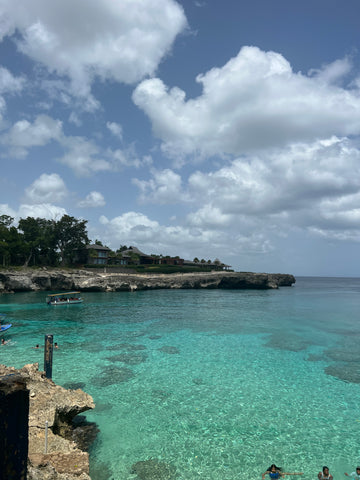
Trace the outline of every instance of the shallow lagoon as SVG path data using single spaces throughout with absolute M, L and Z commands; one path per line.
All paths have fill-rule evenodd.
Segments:
M 90 451 L 92 480 L 124 480 L 137 478 L 131 471 L 133 463 L 153 458 L 175 467 L 179 479 L 226 480 L 261 478 L 261 472 L 274 462 L 288 471 L 304 471 L 304 479 L 313 479 L 324 464 L 328 464 L 336 480 L 343 477 L 343 472 L 353 469 L 360 459 L 358 441 L 360 425 L 359 398 L 360 378 L 358 341 L 360 337 L 360 279 L 332 279 L 300 278 L 294 287 L 267 291 L 165 290 L 125 293 L 85 293 L 83 305 L 48 307 L 45 303 L 46 293 L 25 293 L 0 296 L 0 309 L 14 325 L 5 338 L 11 341 L 0 349 L 0 362 L 17 367 L 38 361 L 43 369 L 43 350 L 33 350 L 36 343 L 43 344 L 45 334 L 52 333 L 60 348 L 54 352 L 53 380 L 59 384 L 82 383 L 84 390 L 92 395 L 97 405 L 95 411 L 86 413 L 88 420 L 98 423 L 101 432 Z

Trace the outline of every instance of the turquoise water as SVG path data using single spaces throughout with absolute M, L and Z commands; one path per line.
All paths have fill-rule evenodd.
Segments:
M 166 290 L 125 293 L 85 293 L 83 305 L 52 307 L 45 306 L 45 293 L 23 293 L 0 296 L 0 312 L 6 313 L 13 326 L 5 336 L 9 342 L 0 348 L 0 363 L 19 368 L 28 363 L 39 362 L 42 370 L 44 351 L 32 348 L 37 344 L 44 345 L 44 334 L 53 334 L 61 349 L 54 351 L 53 380 L 62 385 L 83 382 L 83 390 L 92 395 L 97 406 L 94 411 L 86 413 L 87 419 L 98 424 L 100 432 L 90 452 L 92 480 L 128 480 L 136 478 L 130 468 L 136 462 L 153 458 L 175 467 L 180 480 L 210 480 L 261 479 L 261 473 L 272 463 L 282 466 L 286 472 L 304 471 L 303 479 L 314 479 L 323 465 L 328 465 L 335 480 L 342 478 L 360 462 L 359 440 L 360 348 L 360 279 L 298 278 L 295 286 L 274 291 Z

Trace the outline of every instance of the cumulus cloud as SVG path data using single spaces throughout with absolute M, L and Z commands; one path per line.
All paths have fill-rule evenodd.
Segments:
M 103 157 L 103 155 L 99 148 L 94 142 L 82 137 L 63 137 L 61 144 L 66 152 L 62 157 L 58 158 L 59 162 L 67 166 L 74 171 L 77 176 L 84 177 L 89 176 L 94 173 L 104 171 L 108 171 L 112 170 L 111 163 Z
M 226 166 L 210 171 L 203 172 L 199 170 L 191 174 L 187 180 L 169 169 L 162 171 L 151 170 L 151 179 L 145 181 L 133 180 L 140 190 L 140 200 L 144 203 L 173 204 L 182 209 L 186 206 L 191 210 L 185 215 L 184 226 L 189 231 L 222 232 L 224 238 L 234 236 L 256 239 L 257 251 L 269 251 L 271 247 L 271 236 L 287 235 L 295 229 L 323 235 L 328 232 L 330 238 L 335 238 L 334 232 L 346 231 L 342 238 L 354 239 L 354 230 L 360 231 L 360 151 L 355 141 L 334 136 L 324 140 L 320 140 L 310 143 L 296 143 L 286 148 L 273 150 L 259 155 L 245 155 L 228 162 Z M 232 246 L 233 240 L 228 241 Z M 165 227 L 162 234 L 167 231 Z
M 55 205 L 43 203 L 44 204 L 36 204 L 32 205 L 24 204 L 20 205 L 17 215 L 19 219 L 22 218 L 32 217 L 35 218 L 43 218 L 49 220 L 61 220 L 62 216 L 67 214 L 67 211 L 63 208 Z
M 107 122 L 106 126 L 113 135 L 121 140 L 123 139 L 123 129 L 121 125 L 115 122 Z
M 17 122 L 5 133 L 0 138 L 0 142 L 4 145 L 10 148 L 10 151 L 13 156 L 21 158 L 26 157 L 28 153 L 28 149 L 35 146 L 43 146 L 53 140 L 59 141 L 62 136 L 62 122 L 54 119 L 46 115 L 38 115 L 33 123 L 32 123 L 27 120 L 21 120 Z
M 166 204 L 177 203 L 182 200 L 186 200 L 186 196 L 182 191 L 182 180 L 180 175 L 169 169 L 160 171 L 152 170 L 152 178 L 149 180 L 132 179 L 133 184 L 137 186 L 141 192 L 140 197 L 140 202 L 147 203 L 149 202 L 159 204 Z
M 0 215 L 6 215 L 15 218 L 17 215 L 16 211 L 13 209 L 7 204 L 0 204 Z
M 140 167 L 144 167 L 152 165 L 152 156 L 147 155 L 140 157 L 137 153 L 134 145 L 129 145 L 127 148 L 114 150 L 110 149 L 106 149 L 106 155 L 112 167 L 111 167 L 113 171 L 119 171 L 126 167 L 139 169 Z
M 78 201 L 78 206 L 83 208 L 88 207 L 92 208 L 105 206 L 106 202 L 103 196 L 100 192 L 92 191 L 87 195 L 85 199 L 79 202 Z
M 58 174 L 54 173 L 52 174 L 43 174 L 30 185 L 25 191 L 26 196 L 27 200 L 33 204 L 46 204 L 56 202 L 60 202 L 68 195 L 67 189 L 64 182 Z
M 1 66 L 0 67 L 0 94 L 9 93 L 18 93 L 23 89 L 26 82 L 25 78 L 21 76 L 20 77 L 16 77 L 7 69 Z
M 124 0 L 117 2 L 110 0 L 78 0 L 74 2 L 70 0 L 32 0 L 31 6 L 27 0 L 2 0 L 0 7 L 0 37 L 10 36 L 15 42 L 20 51 L 45 67 L 49 72 L 70 78 L 72 92 L 83 97 L 89 94 L 91 83 L 95 77 L 129 83 L 137 82 L 146 75 L 153 74 L 162 58 L 167 54 L 175 38 L 186 26 L 186 20 L 182 7 L 173 0 L 158 0 L 154 2 L 144 2 L 140 0 Z
M 140 83 L 133 92 L 133 102 L 150 117 L 154 133 L 163 141 L 163 150 L 170 156 L 196 154 L 205 156 L 230 154 L 235 156 L 261 149 L 283 147 L 295 142 L 309 142 L 334 135 L 343 136 L 360 134 L 360 98 L 358 89 L 348 89 L 335 85 L 352 69 L 349 60 L 336 62 L 308 75 L 294 72 L 289 63 L 280 53 L 265 52 L 256 47 L 243 47 L 237 55 L 220 68 L 214 68 L 204 74 L 197 76 L 196 81 L 202 85 L 203 93 L 195 99 L 186 99 L 186 93 L 177 87 L 169 88 L 158 78 L 151 78 Z
M 106 239 L 106 243 L 112 245 L 115 249 L 120 244 L 131 244 L 148 251 L 150 248 L 152 253 L 160 253 L 172 255 L 179 255 L 179 252 L 193 251 L 197 249 L 202 253 L 206 247 L 208 256 L 220 246 L 225 248 L 227 238 L 221 233 L 213 230 L 198 229 L 185 226 L 169 226 L 163 225 L 156 221 L 150 219 L 144 214 L 137 212 L 127 212 L 120 216 L 110 219 L 104 216 L 100 217 L 103 228 L 101 232 L 101 236 Z

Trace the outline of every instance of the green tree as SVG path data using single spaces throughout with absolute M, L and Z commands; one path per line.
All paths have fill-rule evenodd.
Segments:
M 9 241 L 10 241 L 10 227 L 14 220 L 14 218 L 7 215 L 0 215 L 0 252 L 1 262 L 3 266 L 9 265 L 11 256 Z
M 62 266 L 74 263 L 79 256 L 79 252 L 83 251 L 90 242 L 87 233 L 86 227 L 87 221 L 85 220 L 78 220 L 75 218 L 65 214 L 59 221 L 55 223 L 54 232 L 54 237 L 56 246 L 60 254 L 60 261 Z
M 53 230 L 54 230 L 53 221 L 40 218 L 27 217 L 26 219 L 20 219 L 18 228 L 22 232 L 23 246 L 24 266 L 28 266 L 32 259 L 33 265 L 50 265 L 54 263 L 55 253 L 54 237 Z
M 199 260 L 196 256 L 193 260 L 194 263 L 199 263 Z

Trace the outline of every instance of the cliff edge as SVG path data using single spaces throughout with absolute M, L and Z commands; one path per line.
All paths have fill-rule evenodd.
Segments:
M 296 282 L 295 277 L 289 274 L 279 274 L 240 272 L 181 273 L 165 274 L 103 273 L 98 271 L 49 269 L 45 268 L 39 270 L 25 269 L 0 272 L 0 293 L 28 291 L 65 291 L 74 290 L 98 292 L 132 291 L 139 290 L 166 289 L 275 289 L 284 286 L 291 286 Z
M 73 419 L 78 414 L 95 407 L 92 397 L 81 390 L 67 390 L 57 385 L 51 380 L 46 378 L 44 372 L 38 371 L 38 364 L 26 365 L 20 370 L 0 364 L 0 377 L 4 378 L 15 375 L 24 381 L 29 392 L 28 441 L 28 453 L 27 480 L 91 480 L 89 474 L 89 458 L 88 453 L 78 448 L 78 444 L 68 438 L 74 438 L 69 434 L 73 429 Z M 48 422 L 47 439 L 47 452 L 44 453 L 46 422 Z

